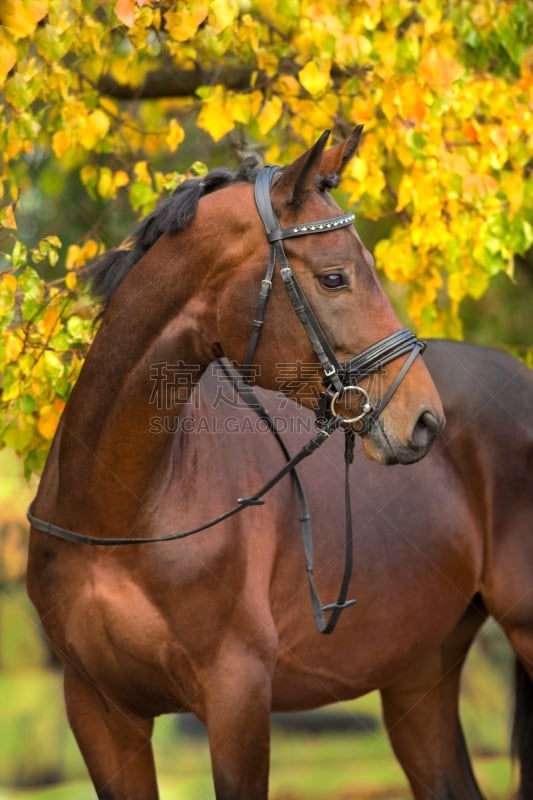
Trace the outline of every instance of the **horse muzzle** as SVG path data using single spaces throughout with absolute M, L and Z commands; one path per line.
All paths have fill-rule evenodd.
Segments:
M 385 417 L 376 421 L 362 437 L 365 454 L 373 460 L 384 465 L 405 464 L 412 464 L 425 457 L 445 425 L 445 417 L 432 410 L 424 408 L 417 418 L 408 437 L 404 439 L 395 434 Z

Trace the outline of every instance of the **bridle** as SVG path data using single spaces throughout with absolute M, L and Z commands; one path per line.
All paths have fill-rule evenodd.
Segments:
M 327 232 L 351 225 L 355 219 L 352 213 L 282 229 L 271 204 L 270 191 L 271 182 L 280 167 L 266 166 L 256 175 L 255 200 L 270 246 L 270 256 L 266 274 L 262 282 L 250 342 L 240 375 L 225 358 L 220 363 L 226 374 L 249 405 L 265 422 L 276 438 L 286 460 L 285 465 L 254 494 L 238 498 L 235 506 L 208 522 L 188 530 L 156 537 L 121 537 L 107 538 L 85 535 L 40 519 L 33 514 L 33 502 L 29 507 L 27 517 L 33 528 L 56 538 L 73 543 L 94 546 L 118 546 L 148 544 L 183 539 L 215 526 L 246 508 L 264 504 L 262 497 L 286 475 L 290 473 L 296 490 L 306 563 L 306 568 L 316 626 L 321 633 L 332 633 L 343 610 L 358 601 L 347 599 L 353 564 L 352 524 L 349 488 L 349 467 L 353 459 L 355 428 L 361 434 L 369 430 L 392 397 L 417 355 L 425 350 L 425 344 L 404 328 L 382 339 L 348 361 L 339 363 L 287 259 L 283 245 L 284 239 Z M 247 380 L 259 339 L 276 266 L 279 261 L 282 280 L 297 315 L 303 325 L 324 373 L 324 391 L 321 395 L 317 418 L 318 431 L 295 455 L 291 455 L 269 414 L 254 394 Z M 321 603 L 314 581 L 313 554 L 310 511 L 303 486 L 296 468 L 299 463 L 318 449 L 329 437 L 331 433 L 341 426 L 345 429 L 345 564 L 336 602 L 325 605 Z M 373 406 L 366 390 L 358 384 L 358 380 L 371 374 L 403 355 L 409 355 L 383 397 Z M 338 415 L 335 407 L 348 390 L 361 395 L 362 405 L 360 413 L 348 418 Z
M 354 416 L 342 419 L 342 424 L 357 425 L 357 432 L 361 434 L 368 432 L 392 397 L 418 354 L 423 352 L 426 345 L 407 329 L 401 329 L 380 340 L 346 362 L 339 363 L 317 319 L 315 314 L 288 261 L 283 245 L 283 240 L 333 231 L 353 224 L 355 217 L 350 213 L 309 223 L 300 224 L 283 229 L 272 207 L 270 189 L 274 176 L 280 171 L 280 167 L 268 165 L 257 174 L 255 186 L 255 202 L 266 232 L 266 237 L 270 245 L 270 257 L 265 277 L 262 282 L 252 333 L 243 368 L 244 376 L 248 376 L 263 325 L 266 306 L 271 289 L 276 264 L 279 263 L 281 277 L 293 307 L 305 330 L 323 370 L 325 391 L 321 393 L 317 417 L 319 425 L 336 416 L 337 404 L 347 392 L 358 393 L 361 398 L 361 411 Z M 403 355 L 409 355 L 382 398 L 373 406 L 368 393 L 358 382 L 363 377 L 367 377 Z

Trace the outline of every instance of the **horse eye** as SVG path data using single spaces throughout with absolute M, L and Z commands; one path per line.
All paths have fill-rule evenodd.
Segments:
M 338 290 L 346 287 L 347 284 L 343 275 L 339 273 L 331 273 L 319 276 L 319 281 L 322 287 L 329 290 Z

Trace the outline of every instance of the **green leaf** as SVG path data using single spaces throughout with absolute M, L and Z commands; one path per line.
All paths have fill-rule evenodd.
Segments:
M 19 280 L 19 286 L 23 293 L 23 299 L 21 308 L 24 319 L 31 321 L 40 310 L 44 296 L 45 290 L 44 282 L 39 276 L 35 270 L 28 266 L 20 275 Z
M 11 262 L 14 268 L 17 269 L 23 266 L 27 263 L 27 249 L 25 245 L 19 240 L 17 240 L 14 245 L 11 255 Z
M 43 355 L 44 368 L 46 374 L 50 379 L 53 386 L 61 377 L 62 378 L 65 370 L 64 365 L 60 357 L 52 351 L 48 350 Z
M 69 350 L 71 346 L 71 339 L 68 333 L 63 329 L 55 334 L 50 340 L 50 346 L 56 351 L 60 352 L 64 352 Z
M 152 187 L 141 181 L 135 181 L 130 185 L 129 190 L 130 201 L 132 208 L 136 211 L 142 211 L 143 214 L 149 213 L 154 208 L 158 198 Z
M 87 343 L 91 336 L 93 325 L 92 320 L 84 319 L 76 315 L 72 315 L 67 321 L 67 331 L 71 338 L 71 342 L 76 343 Z
M 31 414 L 37 409 L 37 405 L 35 400 L 32 395 L 27 394 L 23 394 L 20 398 L 20 405 L 21 409 L 25 415 Z

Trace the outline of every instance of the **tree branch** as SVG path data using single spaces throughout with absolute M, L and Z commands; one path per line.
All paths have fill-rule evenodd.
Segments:
M 120 83 L 108 74 L 102 76 L 98 83 L 98 88 L 101 93 L 118 99 L 130 100 L 137 99 L 151 99 L 169 97 L 193 97 L 200 86 L 221 83 L 230 90 L 245 90 L 250 88 L 250 82 L 254 69 L 248 66 L 226 66 L 222 69 L 216 68 L 207 71 L 199 68 L 189 70 L 176 68 L 155 70 L 147 73 L 144 81 L 139 87 Z
M 120 83 L 107 73 L 98 80 L 97 88 L 101 93 L 118 99 L 131 100 L 166 98 L 194 97 L 199 87 L 222 84 L 229 90 L 243 91 L 250 90 L 252 76 L 256 70 L 255 65 L 226 65 L 205 69 L 198 66 L 192 69 L 181 69 L 171 64 L 147 73 L 143 83 L 138 86 Z M 331 76 L 336 82 L 341 78 L 356 76 L 363 78 L 369 70 L 368 66 L 355 66 L 349 70 L 332 65 Z M 299 70 L 299 65 L 289 58 L 281 58 L 278 65 L 279 74 L 290 74 L 296 76 Z M 269 79 L 264 73 L 260 73 L 254 85 L 255 88 L 264 88 Z

